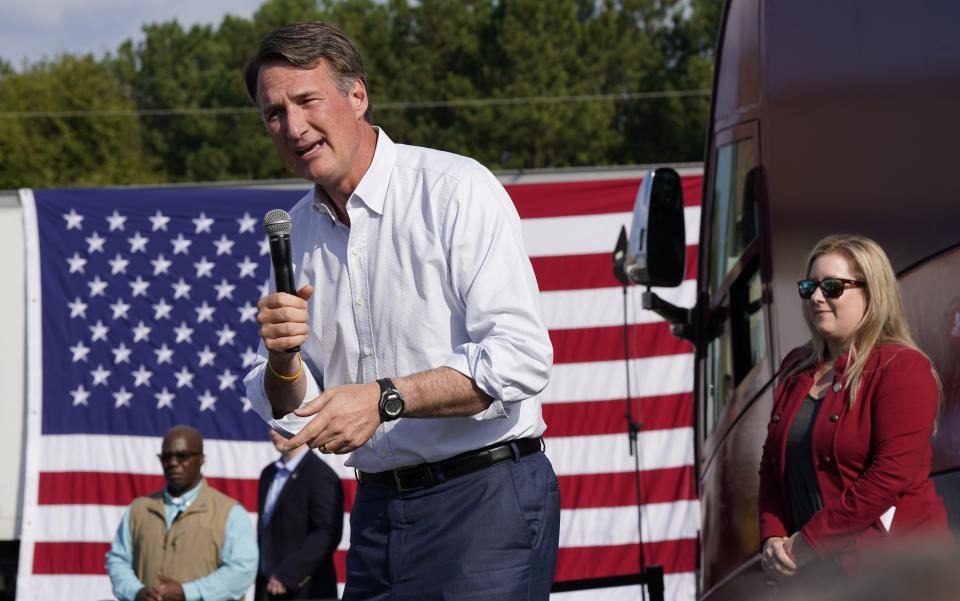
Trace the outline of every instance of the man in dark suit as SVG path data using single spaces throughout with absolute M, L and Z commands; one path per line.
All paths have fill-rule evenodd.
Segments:
M 260 563 L 256 583 L 256 601 L 277 599 L 337 599 L 337 582 L 333 556 L 342 536 L 344 505 L 342 484 L 336 473 L 312 451 L 304 445 L 281 454 L 280 459 L 264 468 L 260 478 L 258 492 L 258 532 L 260 552 Z M 278 450 L 285 439 L 271 429 L 270 438 Z

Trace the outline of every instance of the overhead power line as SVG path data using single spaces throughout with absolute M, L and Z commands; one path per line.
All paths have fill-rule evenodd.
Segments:
M 374 102 L 375 111 L 386 110 L 429 108 L 513 105 L 520 104 L 538 104 L 588 102 L 611 100 L 618 101 L 639 100 L 701 96 L 709 96 L 711 90 L 681 90 L 677 91 L 644 92 L 532 97 L 459 99 L 428 101 L 394 101 Z M 31 118 L 80 117 L 127 117 L 152 116 L 219 115 L 257 113 L 257 109 L 253 107 L 223 107 L 219 108 L 181 108 L 159 109 L 117 110 L 22 111 L 0 112 L 0 118 L 26 119 Z

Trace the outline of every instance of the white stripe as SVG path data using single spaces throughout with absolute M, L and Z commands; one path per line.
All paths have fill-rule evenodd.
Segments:
M 560 547 L 585 547 L 636 544 L 641 540 L 638 526 L 638 512 L 635 506 L 570 509 L 561 512 Z M 644 528 L 642 534 L 642 542 L 656 542 L 697 538 L 696 519 L 698 512 L 698 502 L 693 499 L 673 502 L 644 505 L 642 509 Z
M 39 521 L 34 530 L 38 541 L 47 542 L 67 542 L 110 543 L 113 539 L 127 507 L 121 506 L 93 505 L 54 505 L 38 507 L 37 514 Z M 598 508 L 565 509 L 561 511 L 560 547 L 580 547 L 634 544 L 641 540 L 637 524 L 637 510 L 635 506 L 621 506 Z M 643 505 L 643 542 L 651 542 L 696 538 L 699 507 L 695 499 Z M 347 550 L 350 535 L 349 514 L 345 513 L 344 531 L 338 549 Z M 256 512 L 247 512 L 252 528 L 256 528 L 257 516 Z
M 37 507 L 38 522 L 34 528 L 39 542 L 102 542 L 112 543 L 127 506 L 91 505 L 46 505 Z M 349 513 L 344 513 L 344 522 L 343 537 L 338 547 L 344 550 L 348 547 L 349 537 Z M 247 512 L 252 528 L 256 530 L 257 512 Z
M 631 212 L 620 212 L 615 213 L 522 219 L 521 225 L 527 251 L 530 257 L 551 256 L 564 256 L 582 254 L 613 253 L 621 227 L 626 227 L 630 231 L 633 217 Z M 685 232 L 685 244 L 689 246 L 699 244 L 700 209 L 699 205 L 684 208 Z
M 94 471 L 158 475 L 163 475 L 156 455 L 160 449 L 163 437 L 118 436 L 104 435 L 48 435 L 40 438 L 39 457 L 39 470 L 57 472 L 82 471 Z M 205 462 L 202 471 L 205 476 L 257 480 L 263 468 L 277 459 L 279 455 L 269 441 L 258 442 L 206 439 L 204 443 Z M 344 467 L 345 456 L 318 455 L 343 479 L 354 479 L 354 470 Z
M 632 398 L 682 393 L 692 391 L 694 355 L 688 354 L 659 356 L 631 360 L 625 364 L 624 360 L 560 364 L 553 366 L 549 384 L 539 396 L 544 403 L 554 403 L 622 399 L 627 398 L 627 366 L 630 374 L 630 394 Z
M 25 480 L 21 493 L 24 507 L 19 532 L 20 544 L 17 585 L 17 598 L 22 600 L 34 592 L 32 573 L 36 537 L 33 528 L 37 520 L 37 508 L 34 501 L 37 497 L 42 458 L 35 445 L 41 436 L 43 336 L 35 334 L 26 336 L 26 384 L 25 449 L 22 465 Z M 41 333 L 41 287 L 39 238 L 35 201 L 32 190 L 22 189 L 19 194 L 23 212 L 26 278 L 26 333 Z M 40 599 L 53 599 L 59 597 L 39 595 Z
M 64 436 L 46 436 L 42 438 L 41 470 L 54 472 L 73 471 L 89 471 L 89 465 L 96 465 L 103 472 L 151 474 L 161 475 L 150 438 L 131 437 L 89 436 L 89 445 L 73 445 L 72 435 Z M 548 438 L 547 453 L 559 475 L 567 475 L 622 472 L 634 470 L 634 460 L 629 454 L 625 435 L 620 434 L 559 437 Z M 692 465 L 692 427 L 670 429 L 641 431 L 638 440 L 641 455 L 642 469 L 657 469 Z M 235 457 L 240 453 L 228 454 L 234 450 L 261 444 L 236 441 L 205 441 L 207 459 L 203 472 L 219 477 L 259 479 L 259 469 L 276 459 L 271 444 L 265 443 L 267 459 L 254 464 L 262 467 L 251 469 L 249 465 L 239 461 L 231 466 L 236 470 L 246 472 L 241 474 L 208 470 L 213 452 Z M 343 480 L 354 480 L 354 470 L 342 466 L 344 456 L 322 456 Z M 131 439 L 146 447 L 139 453 L 117 452 L 108 444 L 115 439 L 122 448 L 129 449 Z M 71 448 L 73 452 L 58 452 Z
M 613 326 L 622 326 L 624 322 L 624 301 L 621 287 L 574 290 L 547 291 L 540 294 L 541 305 L 546 326 L 551 330 Z M 628 288 L 627 301 L 627 324 L 642 324 L 664 321 L 657 313 L 642 309 L 642 294 L 646 289 L 633 285 Z M 686 280 L 675 288 L 651 288 L 661 298 L 681 307 L 689 308 L 695 304 L 696 294 L 696 280 Z
M 17 601 L 44 601 L 68 599 L 72 601 L 112 601 L 116 599 L 113 595 L 111 582 L 107 575 L 41 575 L 29 577 L 30 587 L 18 588 Z M 254 588 L 252 585 L 245 594 L 245 599 L 253 599 Z M 18 583 L 24 576 L 22 572 L 18 576 Z
M 587 182 L 645 178 L 653 167 L 649 166 L 632 166 L 580 167 L 570 167 L 527 169 L 504 171 L 495 171 L 494 174 L 504 186 L 522 184 Z M 703 176 L 703 163 L 669 164 L 657 164 L 656 168 L 669 167 L 674 169 L 684 179 L 689 176 Z M 274 189 L 275 184 L 268 189 Z
M 48 542 L 112 542 L 125 510 L 126 506 L 90 505 L 39 505 L 37 509 L 38 522 L 35 526 L 37 541 Z
M 548 439 L 547 455 L 559 475 L 567 475 L 625 472 L 634 470 L 634 459 L 629 453 L 625 435 L 620 434 L 603 434 L 592 436 L 565 436 Z M 159 473 L 159 467 L 154 465 L 152 472 L 149 459 L 140 462 L 143 466 L 136 465 L 135 456 L 111 455 L 110 436 L 90 436 L 90 445 L 77 447 L 74 453 L 54 453 L 58 446 L 70 447 L 64 436 L 44 436 L 44 446 L 42 471 L 87 471 L 94 457 L 99 461 L 100 469 L 104 472 Z M 660 430 L 643 430 L 638 437 L 641 465 L 646 470 L 693 465 L 693 428 L 686 427 Z M 256 479 L 260 477 L 259 470 L 251 470 L 238 461 L 233 467 L 247 474 L 221 473 L 211 474 L 222 477 Z M 351 480 L 355 477 L 352 468 L 334 468 L 342 480 Z M 221 452 L 230 450 L 232 446 L 242 447 L 251 443 L 238 442 L 230 443 L 220 441 Z M 330 463 L 343 461 L 342 456 L 336 456 L 331 460 L 325 456 Z M 209 446 L 205 450 L 209 461 L 212 450 Z M 119 436 L 117 440 L 122 443 L 131 438 Z M 590 453 L 584 453 L 584 449 L 590 449 Z M 269 462 L 258 462 L 258 466 Z M 89 453 L 93 457 L 85 457 Z
M 114 600 L 110 578 L 106 575 L 43 575 L 33 576 L 28 579 L 30 583 L 29 587 L 19 585 L 25 574 L 21 570 L 18 576 L 18 589 L 16 599 L 20 601 L 48 601 L 56 599 L 70 599 L 76 601 L 109 601 Z
M 629 454 L 629 446 L 626 434 L 609 434 L 592 436 L 548 438 L 546 442 L 546 453 L 558 475 L 563 476 L 586 474 L 615 473 L 631 472 L 635 470 L 635 458 Z M 641 431 L 638 435 L 638 445 L 641 470 L 665 469 L 693 465 L 693 427 L 671 429 Z
M 636 601 L 642 598 L 641 586 L 625 586 L 550 594 L 550 601 L 596 601 L 600 598 L 604 601 Z M 691 572 L 664 574 L 664 597 L 666 601 L 693 601 L 696 597 L 696 582 L 695 573 Z

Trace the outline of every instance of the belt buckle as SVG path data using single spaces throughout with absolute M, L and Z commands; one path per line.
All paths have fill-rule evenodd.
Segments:
M 425 487 L 424 485 L 408 487 L 406 487 L 402 484 L 402 480 L 399 474 L 401 470 L 399 469 L 395 469 L 390 473 L 392 473 L 397 491 L 402 493 L 403 492 L 408 492 L 418 490 Z

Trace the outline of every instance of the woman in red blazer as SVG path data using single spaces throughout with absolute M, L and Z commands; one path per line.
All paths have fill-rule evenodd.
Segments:
M 949 541 L 946 513 L 929 477 L 932 451 L 929 441 L 935 428 L 940 399 L 940 382 L 929 360 L 914 344 L 905 320 L 897 281 L 886 254 L 875 242 L 862 236 L 831 236 L 818 243 L 807 258 L 807 278 L 798 282 L 804 317 L 813 337 L 809 344 L 791 351 L 784 360 L 761 460 L 759 504 L 762 567 L 773 576 L 796 576 L 804 564 L 818 559 L 821 567 L 835 561 L 850 575 L 861 566 L 866 549 L 880 549 L 894 541 L 934 538 Z

